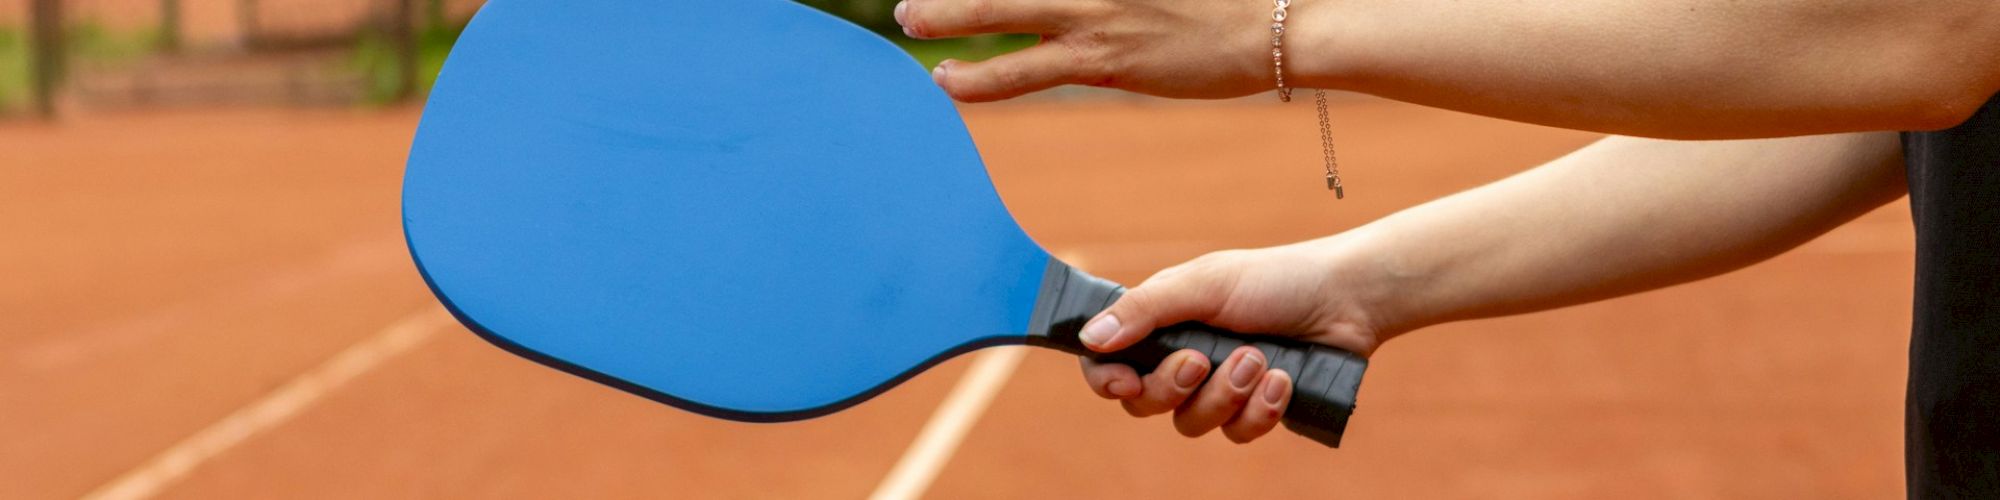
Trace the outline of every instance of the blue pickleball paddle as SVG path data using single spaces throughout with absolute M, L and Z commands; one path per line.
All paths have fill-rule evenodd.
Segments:
M 993 187 L 955 108 L 917 63 L 884 39 L 849 23 L 788 1 L 494 0 L 478 13 L 450 56 L 422 118 L 408 161 L 402 206 L 406 237 L 420 271 L 440 300 L 471 330 L 511 352 L 577 375 L 698 413 L 744 421 L 784 421 L 818 416 L 856 404 L 949 357 L 985 346 L 1026 343 L 1131 364 L 1146 372 L 1178 348 L 1200 349 L 1218 364 L 1237 345 L 1254 345 L 1296 380 L 1286 426 L 1327 445 L 1339 444 L 1366 362 L 1345 351 L 1273 337 L 1247 337 L 1192 322 L 1163 329 L 1137 347 L 1107 356 L 1082 349 L 1076 331 L 1124 291 L 1050 257 L 1015 224 Z

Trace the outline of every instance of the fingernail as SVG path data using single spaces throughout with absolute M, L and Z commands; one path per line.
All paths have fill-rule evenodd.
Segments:
M 904 27 L 902 31 L 906 36 L 906 37 L 914 39 L 919 38 L 914 29 L 910 27 Z
M 1139 388 L 1128 379 L 1118 379 L 1108 383 L 1106 388 L 1108 392 L 1121 398 L 1129 398 L 1137 395 Z
M 1179 368 L 1175 375 L 1175 383 L 1182 388 L 1193 388 L 1202 380 L 1205 370 L 1202 364 L 1191 357 L 1183 359 Z
M 1121 326 L 1119 320 L 1114 315 L 1103 315 L 1087 323 L 1079 334 L 1080 339 L 1087 345 L 1095 347 L 1104 345 L 1116 335 Z M 944 66 L 940 65 L 936 74 L 943 75 Z
M 953 61 L 949 60 L 945 60 L 940 62 L 933 70 L 933 78 L 935 83 L 941 86 L 943 85 Z
M 905 15 L 908 4 L 907 0 L 898 2 L 893 11 L 893 17 L 900 24 L 906 24 Z
M 1261 353 L 1252 351 L 1245 354 L 1238 362 L 1230 375 L 1232 387 L 1240 389 L 1248 389 L 1263 370 L 1263 358 Z
M 1287 391 L 1286 383 L 1282 377 L 1267 377 L 1264 389 L 1264 399 L 1267 404 L 1274 405 L 1278 404 Z

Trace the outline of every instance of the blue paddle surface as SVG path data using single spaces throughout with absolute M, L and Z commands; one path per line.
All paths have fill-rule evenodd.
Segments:
M 1014 342 L 1025 332 L 1047 255 L 1018 228 L 996 194 L 955 108 L 914 60 L 880 37 L 823 13 L 782 0 L 660 1 L 493 0 L 477 15 L 450 56 L 426 109 L 406 167 L 403 214 L 408 244 L 427 282 L 460 320 L 496 344 L 542 362 L 653 398 L 714 415 L 749 420 L 801 419 L 845 407 L 943 357 L 978 346 Z

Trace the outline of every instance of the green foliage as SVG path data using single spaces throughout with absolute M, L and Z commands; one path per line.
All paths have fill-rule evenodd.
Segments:
M 401 66 L 398 61 L 395 45 L 390 36 L 378 30 L 368 30 L 357 37 L 355 46 L 348 62 L 349 67 L 361 74 L 364 82 L 364 96 L 368 102 L 380 104 L 393 100 L 401 77 Z
M 438 75 L 441 71 L 449 52 L 465 27 L 461 25 L 446 25 L 435 23 L 425 27 L 419 36 L 417 68 L 419 72 L 417 84 L 420 92 L 427 93 L 434 85 Z
M 900 34 L 900 28 L 896 23 L 893 16 L 893 9 L 897 0 L 797 0 L 801 3 L 835 15 L 882 34 Z
M 994 35 L 957 39 L 935 40 L 915 40 L 904 35 L 893 14 L 897 0 L 796 0 L 800 3 L 835 15 L 875 32 L 893 41 L 910 53 L 927 67 L 933 67 L 942 60 L 951 59 L 978 61 L 1033 45 L 1039 40 L 1034 35 Z
M 150 53 L 159 45 L 160 35 L 155 29 L 136 30 L 129 32 L 116 32 L 93 20 L 83 20 L 69 25 L 65 32 L 67 48 L 72 58 L 97 62 L 120 62 L 133 60 Z
M 927 68 L 932 68 L 945 59 L 956 59 L 966 61 L 979 61 L 1032 46 L 1038 43 L 1039 37 L 1032 35 L 992 35 L 968 38 L 933 40 L 916 40 L 901 36 L 900 32 L 890 38 L 917 59 Z
M 371 29 L 360 34 L 347 65 L 364 76 L 364 99 L 371 104 L 386 104 L 396 99 L 398 87 L 402 80 L 403 70 L 394 38 L 388 33 Z M 420 29 L 416 44 L 416 91 L 420 94 L 427 93 L 434 84 L 448 53 L 463 29 L 463 25 L 430 23 Z
M 72 60 L 82 60 L 97 63 L 130 61 L 149 53 L 157 43 L 157 33 L 147 30 L 120 33 L 92 20 L 83 20 L 70 24 L 64 32 L 66 48 Z M 0 114 L 19 110 L 31 97 L 35 74 L 31 39 L 26 29 L 12 26 L 0 26 Z
M 27 99 L 31 85 L 30 64 L 30 55 L 25 31 L 14 27 L 0 26 L 0 114 L 12 109 Z

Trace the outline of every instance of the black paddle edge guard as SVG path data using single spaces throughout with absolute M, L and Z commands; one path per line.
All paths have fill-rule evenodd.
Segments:
M 1264 353 L 1270 367 L 1284 371 L 1294 379 L 1293 393 L 1282 420 L 1286 428 L 1330 447 L 1338 448 L 1355 405 L 1356 397 L 1368 361 L 1344 350 L 1283 337 L 1242 334 L 1196 322 L 1181 323 L 1157 330 L 1136 345 L 1114 353 L 1098 353 L 1083 346 L 1077 335 L 1084 323 L 1116 301 L 1126 289 L 1115 283 L 1097 278 L 1051 257 L 1031 320 L 1028 344 L 1052 348 L 1102 361 L 1129 364 L 1142 373 L 1149 373 L 1168 356 L 1182 349 L 1194 349 L 1205 354 L 1214 366 L 1219 366 L 1237 348 L 1248 344 Z
M 984 348 L 1011 345 L 1022 345 L 1027 340 L 1017 334 L 984 338 L 963 344 L 930 358 L 884 382 L 859 394 L 827 405 L 786 412 L 751 412 L 709 405 L 681 398 L 537 351 L 493 332 L 462 311 L 436 285 L 411 243 L 406 222 L 404 233 L 406 245 L 423 281 L 444 308 L 464 327 L 487 342 L 509 353 L 557 370 L 682 410 L 710 417 L 749 423 L 780 423 L 804 420 L 836 413 L 864 402 L 951 358 Z

